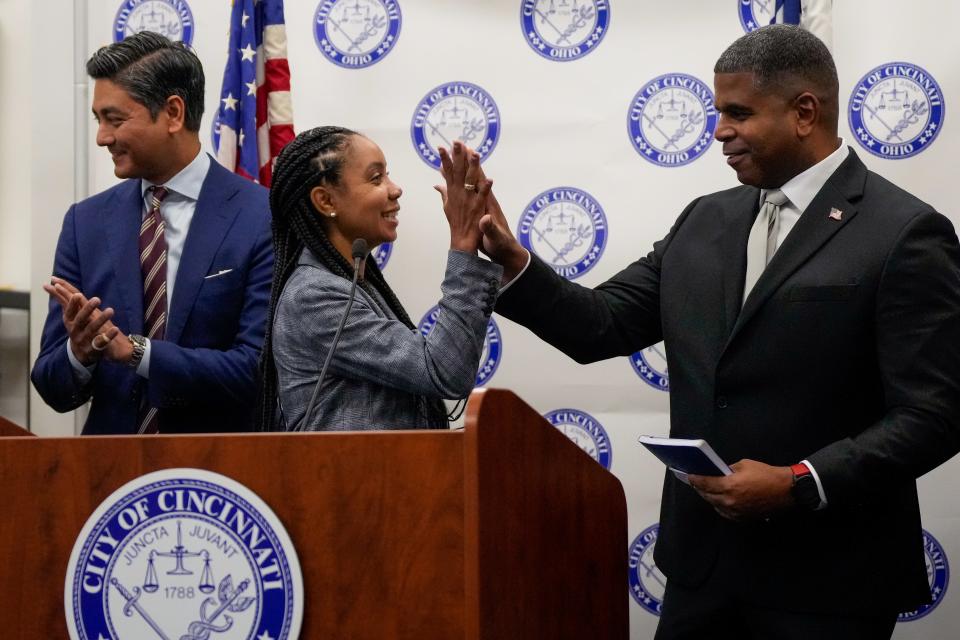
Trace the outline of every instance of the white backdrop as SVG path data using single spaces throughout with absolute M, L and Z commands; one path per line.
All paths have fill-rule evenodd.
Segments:
M 442 136 L 475 135 L 471 143 L 486 149 L 484 164 L 507 215 L 530 236 L 534 251 L 577 275 L 578 283 L 596 285 L 648 250 L 694 196 L 736 185 L 735 175 L 725 166 L 718 144 L 709 145 L 713 63 L 724 48 L 744 31 L 741 15 L 763 18 L 772 0 L 483 0 L 287 0 L 286 13 L 296 130 L 329 123 L 357 128 L 382 145 L 393 177 L 404 189 L 398 237 L 384 271 L 413 318 L 421 318 L 437 302 L 448 237 L 434 185 L 440 176 L 423 158 Z M 948 199 L 948 171 L 960 135 L 947 111 L 960 96 L 960 43 L 952 32 L 960 17 L 960 3 L 837 0 L 834 10 L 834 45 L 841 85 L 841 133 L 870 167 L 937 207 L 958 223 L 960 219 Z M 652 638 L 663 578 L 651 563 L 663 468 L 636 444 L 637 435 L 668 432 L 668 373 L 657 349 L 644 352 L 645 382 L 625 357 L 582 367 L 507 320 L 497 317 L 498 339 L 483 375 L 485 384 L 512 389 L 610 467 L 623 483 L 629 499 L 632 580 L 631 637 Z M 951 489 L 960 478 L 960 463 L 953 461 L 920 480 L 924 527 L 941 546 L 930 545 L 931 580 L 940 591 L 938 606 L 900 622 L 895 638 L 952 639 L 960 625 L 956 587 L 950 589 L 944 559 L 960 558 L 960 510 Z M 203 139 L 208 148 L 225 59 L 230 5 L 224 0 L 189 0 L 193 43 L 208 73 Z M 131 9 L 130 25 L 176 25 L 175 14 L 186 15 L 184 0 L 104 0 L 89 3 L 88 22 L 90 50 L 112 40 L 119 9 Z M 899 143 L 922 137 L 909 159 L 886 159 L 867 152 L 849 128 L 846 105 L 861 78 L 879 66 L 881 74 L 868 86 L 865 134 Z M 89 149 L 91 194 L 115 183 L 107 152 L 96 148 L 91 127 Z M 941 107 L 917 88 L 928 73 L 939 86 Z M 640 155 L 651 146 L 651 156 L 686 153 L 661 166 Z M 636 103 L 642 129 L 628 135 L 629 115 Z M 901 62 L 907 78 L 884 75 L 891 62 Z M 634 96 L 663 75 L 639 104 Z M 578 590 L 590 585 L 557 585 Z

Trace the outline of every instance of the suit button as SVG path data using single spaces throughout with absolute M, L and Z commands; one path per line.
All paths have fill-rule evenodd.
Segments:
M 728 407 L 728 400 L 726 396 L 718 396 L 716 400 L 716 406 L 721 409 L 724 409 Z

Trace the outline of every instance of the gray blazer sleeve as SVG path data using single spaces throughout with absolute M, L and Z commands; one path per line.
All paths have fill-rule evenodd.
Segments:
M 439 398 L 458 398 L 467 395 L 474 385 L 487 326 L 496 299 L 502 268 L 471 254 L 450 250 L 436 324 L 427 337 L 389 316 L 365 291 L 359 289 L 332 361 L 328 375 L 362 380 L 412 393 Z M 349 297 L 350 283 L 321 268 L 301 265 L 290 279 L 281 298 L 276 317 L 274 354 L 276 359 L 283 359 L 293 374 L 312 379 L 318 375 Z

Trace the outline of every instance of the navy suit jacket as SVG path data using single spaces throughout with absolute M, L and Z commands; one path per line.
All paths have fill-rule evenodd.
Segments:
M 44 400 L 59 413 L 73 410 L 92 398 L 92 406 L 83 434 L 135 434 L 143 393 L 159 411 L 160 433 L 243 431 L 251 429 L 259 358 L 262 345 L 272 277 L 273 255 L 267 190 L 232 173 L 211 160 L 187 236 L 168 313 L 165 340 L 152 340 L 149 380 L 142 378 L 129 366 L 104 360 L 98 365 L 89 384 L 79 386 L 66 353 L 67 335 L 59 302 L 51 300 L 38 355 L 31 376 L 33 383 Z M 143 208 L 140 180 L 129 180 L 72 206 L 66 214 L 56 252 L 53 273 L 77 286 L 87 297 L 99 296 L 102 308 L 115 308 L 114 323 L 126 334 L 143 334 L 143 291 L 138 252 L 138 237 Z

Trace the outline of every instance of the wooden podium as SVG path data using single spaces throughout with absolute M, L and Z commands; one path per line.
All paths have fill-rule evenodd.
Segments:
M 620 482 L 512 393 L 502 390 L 478 390 L 470 397 L 463 431 L 342 432 L 336 433 L 38 438 L 6 426 L 0 433 L 0 545 L 4 558 L 0 576 L 0 625 L 5 637 L 25 640 L 67 638 L 63 596 L 68 559 L 83 524 L 100 503 L 121 485 L 143 474 L 164 468 L 193 467 L 224 474 L 254 491 L 273 509 L 289 533 L 301 562 L 306 596 L 301 638 L 312 640 L 348 638 L 485 640 L 583 638 L 626 639 L 628 635 L 627 524 L 624 494 Z

